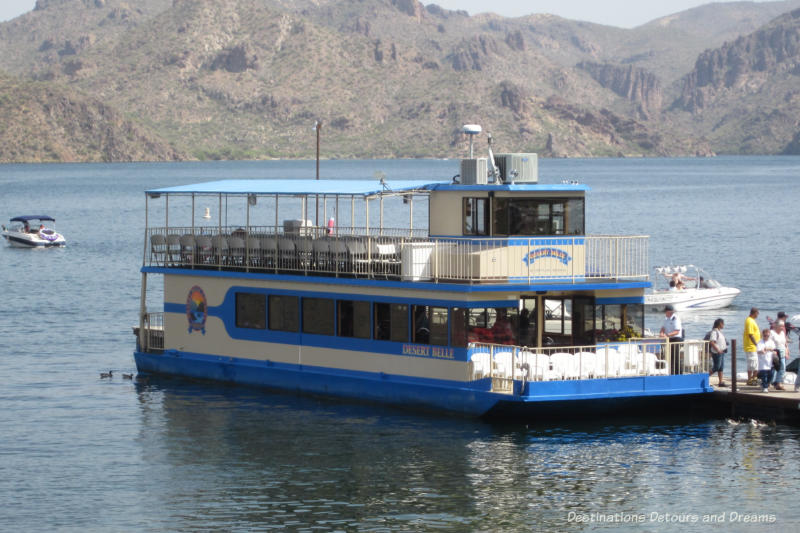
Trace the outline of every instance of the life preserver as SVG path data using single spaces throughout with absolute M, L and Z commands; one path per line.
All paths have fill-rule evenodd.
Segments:
M 49 241 L 54 241 L 58 238 L 58 234 L 51 229 L 45 228 L 39 229 L 38 235 L 41 239 Z

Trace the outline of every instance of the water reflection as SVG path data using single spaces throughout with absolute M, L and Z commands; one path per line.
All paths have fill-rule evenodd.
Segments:
M 541 528 L 564 529 L 569 513 L 672 513 L 755 512 L 763 509 L 764 496 L 784 494 L 797 483 L 791 478 L 780 482 L 781 473 L 793 471 L 798 447 L 798 431 L 788 427 L 733 425 L 725 421 L 691 423 L 684 419 L 649 425 L 637 419 L 615 423 L 581 423 L 536 427 L 498 425 L 439 417 L 428 417 L 380 408 L 163 379 L 139 387 L 141 426 L 139 445 L 160 477 L 153 499 L 170 512 L 163 518 L 165 527 L 240 528 L 250 530 L 317 527 L 322 529 L 407 530 L 433 529 L 514 530 L 534 524 Z M 778 517 L 797 520 L 799 514 L 786 508 Z

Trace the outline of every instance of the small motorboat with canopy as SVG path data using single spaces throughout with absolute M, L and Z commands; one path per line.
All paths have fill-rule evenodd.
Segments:
M 645 304 L 648 310 L 663 311 L 664 306 L 668 304 L 673 306 L 675 310 L 682 311 L 720 309 L 730 306 L 733 301 L 740 293 L 739 289 L 721 285 L 717 280 L 713 279 L 701 268 L 694 265 L 682 265 L 678 266 L 665 266 L 655 267 L 656 272 L 661 275 L 655 278 L 662 278 L 670 283 L 669 288 L 657 288 L 651 293 L 645 294 Z
M 8 228 L 4 225 L 2 227 L 2 235 L 8 242 L 11 246 L 29 248 L 65 246 L 66 242 L 62 234 L 56 232 L 54 228 L 45 226 L 45 222 L 50 222 L 54 223 L 55 219 L 47 215 L 21 215 L 10 219 L 12 226 Z

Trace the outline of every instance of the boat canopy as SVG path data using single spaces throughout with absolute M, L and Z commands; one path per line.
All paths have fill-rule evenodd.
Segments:
M 436 190 L 470 190 L 519 191 L 523 190 L 540 191 L 567 191 L 588 190 L 587 185 L 575 184 L 556 184 L 552 185 L 532 184 L 507 184 L 465 185 L 449 182 L 434 182 L 418 180 L 405 180 L 389 181 L 329 179 L 320 180 L 306 179 L 253 179 L 248 180 L 224 180 L 146 190 L 149 196 L 156 197 L 162 194 L 172 195 L 177 194 L 223 194 L 230 195 L 245 194 L 268 195 L 327 195 L 360 196 L 368 197 L 389 194 L 423 193 Z
M 55 222 L 55 219 L 47 215 L 21 215 L 23 216 L 18 216 L 10 219 L 11 222 L 25 222 L 33 220 L 50 221 Z

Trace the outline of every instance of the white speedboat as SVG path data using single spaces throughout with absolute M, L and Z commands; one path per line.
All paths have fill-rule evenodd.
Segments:
M 723 286 L 717 281 L 713 279 L 702 269 L 693 265 L 684 265 L 680 266 L 670 266 L 656 267 L 657 278 L 663 277 L 667 284 L 675 285 L 664 288 L 657 288 L 645 295 L 645 305 L 648 310 L 662 311 L 665 305 L 669 304 L 673 306 L 676 311 L 718 309 L 729 306 L 740 292 L 737 288 Z
M 9 219 L 13 225 L 8 229 L 4 224 L 2 227 L 2 235 L 8 242 L 12 246 L 28 248 L 34 248 L 64 246 L 66 242 L 64 237 L 58 233 L 51 227 L 45 227 L 44 222 L 55 222 L 55 219 L 47 215 L 23 215 Z

